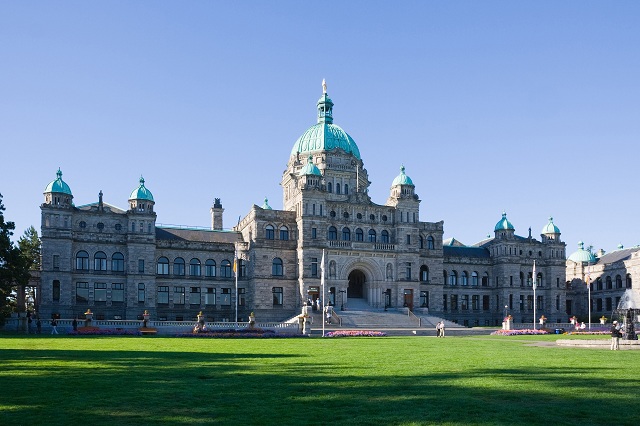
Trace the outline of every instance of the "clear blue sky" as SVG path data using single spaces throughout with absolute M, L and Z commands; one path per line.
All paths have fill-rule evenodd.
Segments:
M 0 187 L 8 219 L 17 222 L 16 239 L 30 224 L 39 229 L 42 192 L 60 166 L 78 205 L 97 201 L 101 189 L 106 202 L 124 208 L 142 173 L 155 198 L 158 223 L 207 226 L 213 197 L 220 197 L 225 208 L 225 227 L 231 227 L 266 195 L 274 208 L 282 208 L 281 176 L 295 140 L 316 121 L 315 103 L 321 94 L 321 80 L 326 77 L 337 123 L 356 140 L 372 182 L 370 192 L 374 202 L 383 204 L 402 163 L 422 200 L 421 220 L 445 221 L 445 235 L 471 245 L 492 232 L 504 209 L 519 235 L 527 236 L 529 226 L 536 238 L 551 214 L 571 254 L 579 240 L 605 250 L 640 244 L 638 180 L 640 114 L 640 1 L 542 1 L 398 2 L 369 0 L 342 2 L 258 1 L 54 1 L 0 1 Z

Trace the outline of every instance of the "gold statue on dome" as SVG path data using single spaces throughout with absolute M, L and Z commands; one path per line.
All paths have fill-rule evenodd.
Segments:
M 322 82 L 323 94 L 326 94 L 327 92 L 327 87 L 325 79 L 324 78 Z

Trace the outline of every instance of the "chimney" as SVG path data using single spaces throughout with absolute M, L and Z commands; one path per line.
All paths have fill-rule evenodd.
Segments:
M 221 203 L 220 198 L 215 198 L 214 203 L 211 209 L 211 218 L 212 224 L 211 226 L 212 230 L 223 230 L 223 214 L 224 210 Z

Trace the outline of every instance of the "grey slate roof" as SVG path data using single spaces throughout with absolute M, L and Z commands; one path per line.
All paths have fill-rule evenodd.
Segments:
M 597 260 L 596 264 L 603 265 L 610 264 L 630 258 L 632 254 L 640 249 L 640 247 L 636 246 L 635 247 L 624 249 L 616 250 L 612 252 L 606 254 L 601 257 Z
M 233 231 L 220 231 L 200 229 L 178 228 L 174 228 L 156 227 L 156 239 L 161 240 L 188 241 L 195 242 L 225 243 L 232 244 L 242 240 L 240 233 Z
M 445 257 L 459 257 L 482 258 L 490 258 L 489 250 L 485 248 L 481 247 L 459 246 L 443 246 L 443 253 Z

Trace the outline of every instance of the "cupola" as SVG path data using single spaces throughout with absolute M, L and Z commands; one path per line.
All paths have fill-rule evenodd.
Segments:
M 561 233 L 559 228 L 553 223 L 553 217 L 549 217 L 548 223 L 542 230 L 541 235 L 543 241 L 548 240 L 559 241 L 559 237 Z
M 155 203 L 152 193 L 146 188 L 144 179 L 141 175 L 139 182 L 139 186 L 131 192 L 129 199 L 130 209 L 133 211 L 142 213 L 146 212 L 150 213 L 153 212 L 153 207 Z
M 57 178 L 48 184 L 44 190 L 45 204 L 58 206 L 69 207 L 73 205 L 72 202 L 73 196 L 69 186 L 62 179 L 62 173 L 60 167 L 56 173 Z
M 393 180 L 391 188 L 391 196 L 400 198 L 401 197 L 414 197 L 415 186 L 412 181 L 410 177 L 405 173 L 405 168 L 403 164 L 400 169 L 400 174 Z
M 578 244 L 579 247 L 577 251 L 573 253 L 569 256 L 568 260 L 572 261 L 576 263 L 596 263 L 596 258 L 590 250 L 584 249 L 584 244 L 581 240 Z
M 502 238 L 513 237 L 515 232 L 515 228 L 507 218 L 506 212 L 502 212 L 502 218 L 496 224 L 494 228 L 495 238 Z
M 272 208 L 268 203 L 268 199 L 266 196 L 264 199 L 263 205 L 261 207 L 262 209 L 267 210 L 272 210 Z

